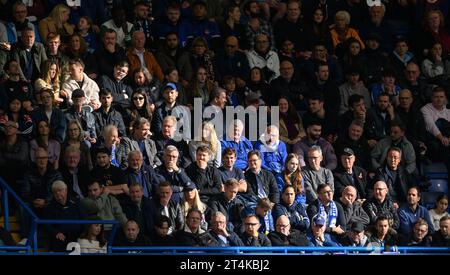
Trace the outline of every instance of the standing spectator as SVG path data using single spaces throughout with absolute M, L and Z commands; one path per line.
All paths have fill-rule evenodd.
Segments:
M 310 243 L 305 234 L 296 229 L 291 229 L 291 225 L 288 216 L 283 215 L 278 218 L 276 224 L 276 231 L 269 233 L 268 237 L 271 242 L 273 246 L 310 246 Z
M 370 219 L 370 225 L 375 225 L 378 218 L 382 216 L 388 219 L 390 227 L 396 231 L 399 227 L 399 220 L 397 212 L 398 206 L 396 206 L 391 198 L 387 196 L 389 191 L 387 186 L 384 181 L 376 181 L 374 185 L 373 197 L 366 200 L 363 205 L 363 208 L 368 215 Z
M 410 187 L 408 191 L 406 199 L 408 203 L 403 205 L 399 208 L 398 212 L 400 223 L 399 232 L 408 239 L 411 236 L 415 222 L 421 217 L 428 225 L 428 229 L 432 235 L 434 232 L 434 228 L 427 209 L 423 206 L 419 205 L 419 200 L 421 199 L 421 195 L 418 187 Z
M 309 229 L 310 225 L 310 221 L 306 212 L 305 207 L 301 204 L 296 202 L 295 197 L 295 191 L 293 186 L 286 186 L 282 191 L 281 202 L 275 205 L 272 215 L 277 222 L 278 225 L 278 219 L 283 216 L 287 217 L 292 228 L 299 230 L 304 233 Z
M 448 196 L 444 194 L 440 195 L 436 198 L 436 207 L 432 209 L 428 210 L 429 215 L 431 220 L 432 220 L 434 229 L 437 230 L 440 228 L 440 222 L 443 217 L 447 217 L 450 216 L 450 215 L 447 211 L 448 205 Z
M 244 221 L 245 231 L 242 235 L 241 238 L 245 246 L 252 246 L 256 247 L 271 246 L 271 242 L 270 241 L 265 234 L 259 232 L 258 230 L 260 226 L 261 226 L 258 218 L 254 215 L 251 215 L 246 217 Z
M 319 146 L 312 146 L 308 151 L 308 164 L 306 168 L 302 171 L 302 175 L 304 179 L 304 183 L 306 196 L 306 200 L 307 204 L 311 203 L 317 199 L 317 189 L 320 184 L 325 184 L 330 186 L 332 191 L 334 188 L 334 179 L 331 170 L 322 167 L 320 164 L 323 158 L 322 151 Z

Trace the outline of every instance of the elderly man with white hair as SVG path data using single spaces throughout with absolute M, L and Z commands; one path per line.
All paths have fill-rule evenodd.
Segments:
M 255 149 L 261 151 L 262 168 L 270 171 L 275 174 L 283 172 L 285 162 L 287 157 L 287 152 L 285 143 L 279 139 L 279 131 L 278 127 L 274 125 L 271 125 L 266 128 L 266 130 L 261 136 L 259 141 L 255 144 Z
M 53 198 L 50 202 L 44 209 L 43 219 L 62 220 L 79 220 L 84 219 L 85 215 L 80 206 L 78 200 L 72 200 L 68 195 L 68 187 L 62 180 L 53 181 L 51 188 L 53 194 Z M 66 251 L 67 244 L 70 242 L 75 242 L 79 236 L 82 230 L 82 225 L 78 224 L 50 224 L 45 226 L 49 235 L 50 251 Z
M 282 215 L 277 218 L 276 224 L 276 230 L 269 233 L 268 237 L 272 244 L 272 246 L 312 246 L 310 242 L 306 237 L 306 235 L 299 230 L 295 229 L 292 229 L 290 223 L 289 219 L 286 215 Z
M 234 148 L 236 152 L 236 161 L 234 167 L 242 170 L 246 169 L 248 165 L 247 158 L 247 153 L 253 150 L 253 146 L 251 142 L 246 138 L 242 135 L 244 126 L 241 120 L 235 119 L 229 126 L 227 130 L 227 134 L 221 142 L 222 152 L 227 148 Z

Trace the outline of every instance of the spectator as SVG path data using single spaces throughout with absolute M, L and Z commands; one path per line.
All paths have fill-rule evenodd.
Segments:
M 285 96 L 281 96 L 278 102 L 279 112 L 280 110 L 279 116 L 280 120 L 279 122 L 280 140 L 287 144 L 287 151 L 291 151 L 291 147 L 299 142 L 306 135 L 301 118 L 294 107 L 293 103 Z
M 81 34 L 75 33 L 69 37 L 68 45 L 66 49 L 65 53 L 69 59 L 81 59 L 85 65 L 85 71 L 89 78 L 93 79 L 97 79 L 98 70 L 97 61 L 92 53 L 93 49 L 88 48 L 87 42 Z
M 372 243 L 375 243 L 381 247 L 385 247 L 385 250 L 390 247 L 398 244 L 398 236 L 395 230 L 392 229 L 390 219 L 384 216 L 380 216 L 376 218 L 374 226 L 370 233 L 369 241 Z
M 279 192 L 275 178 L 272 173 L 262 168 L 261 154 L 258 150 L 253 150 L 248 153 L 248 169 L 245 173 L 245 177 L 248 184 L 247 194 L 252 196 L 256 198 L 261 198 L 268 197 L 272 203 L 279 203 Z
M 125 225 L 126 228 L 130 220 L 134 221 L 138 225 L 139 231 L 141 231 L 144 236 L 150 236 L 150 235 L 154 229 L 154 206 L 152 202 L 149 197 L 144 196 L 143 187 L 137 182 L 133 182 L 129 184 L 129 194 L 122 204 L 122 208 L 125 215 L 128 221 Z
M 202 216 L 201 225 L 202 229 L 207 230 L 208 228 L 208 224 L 205 218 L 205 215 L 208 209 L 206 204 L 201 201 L 197 186 L 193 183 L 188 181 L 187 186 L 183 188 L 183 197 L 181 203 L 180 202 L 184 215 L 185 219 L 190 209 L 195 209 L 199 210 L 202 214 Z
M 433 45 L 428 54 L 428 56 L 422 63 L 422 70 L 425 77 L 429 80 L 433 82 L 437 81 L 439 84 L 439 80 L 447 80 L 450 76 L 450 62 L 447 58 L 443 56 L 443 51 L 441 43 L 438 42 Z
M 365 65 L 367 66 L 367 76 L 366 74 L 367 82 L 366 84 L 368 88 L 373 84 L 381 81 L 382 73 L 389 63 L 389 60 L 386 55 L 386 51 L 391 50 L 389 45 L 387 45 L 388 49 L 384 49 L 384 37 L 376 33 L 369 33 L 366 39 L 366 43 L 367 47 L 363 53 L 367 62 Z
M 7 32 L 7 41 L 12 44 L 13 44 L 19 41 L 26 28 L 30 28 L 35 34 L 36 40 L 37 42 L 41 42 L 41 38 L 39 34 L 39 30 L 37 26 L 28 20 L 28 10 L 26 5 L 22 2 L 16 1 L 12 6 L 12 10 L 8 10 L 10 12 L 12 11 L 12 20 L 6 24 Z
M 209 232 L 216 242 L 216 246 L 226 247 L 229 246 L 244 246 L 244 244 L 237 234 L 235 232 L 227 230 L 227 220 L 225 215 L 222 212 L 218 211 L 214 212 L 211 218 L 211 229 Z
M 22 31 L 20 39 L 13 47 L 12 53 L 12 59 L 16 60 L 19 64 L 20 73 L 20 77 L 30 82 L 34 82 L 38 77 L 41 73 L 42 65 L 47 58 L 44 46 L 40 43 L 36 41 L 34 29 L 29 27 L 25 27 Z
M 307 215 L 305 207 L 301 204 L 296 202 L 295 197 L 295 191 L 293 186 L 284 186 L 286 187 L 282 190 L 281 201 L 280 203 L 276 204 L 272 214 L 278 225 L 278 219 L 283 216 L 287 217 L 292 228 L 300 231 L 304 233 L 309 229 L 310 225 L 310 221 Z
M 132 101 L 131 105 L 132 113 L 136 112 L 136 108 L 141 115 L 149 119 L 157 106 L 161 105 L 161 83 L 158 79 L 151 75 L 147 68 L 136 68 L 132 73 L 132 81 L 133 79 L 132 88 L 134 91 L 132 95 Z M 144 96 L 145 101 L 137 100 L 135 98 L 135 93 L 137 93 Z M 148 114 L 145 113 L 148 112 Z
M 284 142 L 279 140 L 279 132 L 278 127 L 274 125 L 269 125 L 266 129 L 264 133 L 260 136 L 260 140 L 256 141 L 255 150 L 260 150 L 262 161 L 262 168 L 271 172 L 275 175 L 275 176 L 283 171 L 286 160 L 287 154 L 286 150 L 286 146 Z
M 419 200 L 421 199 L 421 195 L 418 187 L 412 187 L 408 189 L 408 190 L 406 199 L 408 203 L 403 205 L 399 208 L 398 213 L 400 224 L 399 230 L 401 234 L 407 238 L 411 236 L 415 222 L 421 217 L 428 225 L 428 229 L 431 234 L 434 233 L 434 228 L 427 209 L 423 206 L 419 205 Z
M 58 72 L 58 76 L 62 79 L 66 79 L 68 73 L 67 66 L 68 62 L 68 58 L 62 51 L 63 47 L 61 47 L 61 35 L 57 34 L 53 32 L 50 32 L 47 36 L 47 41 L 45 45 L 46 47 L 46 52 L 48 59 L 52 62 L 56 63 L 60 69 L 61 70 Z M 44 74 L 47 72 L 43 71 L 42 73 Z M 66 46 L 65 44 L 64 47 Z
M 312 246 L 321 247 L 335 247 L 340 246 L 333 236 L 326 232 L 326 222 L 324 218 L 318 215 L 312 220 L 313 222 L 311 228 L 311 232 L 308 232 L 307 237 Z
M 102 142 L 98 144 L 92 151 L 95 151 L 95 148 L 104 147 L 111 151 L 111 164 L 117 167 L 119 167 L 128 161 L 128 157 L 125 153 L 124 145 L 120 141 L 119 136 L 119 132 L 117 127 L 111 124 L 105 126 L 102 132 L 102 137 L 101 135 Z
M 306 168 L 302 170 L 302 176 L 304 179 L 304 183 L 306 196 L 306 200 L 307 204 L 311 203 L 317 199 L 317 195 L 316 190 L 320 184 L 328 184 L 334 191 L 334 179 L 331 170 L 322 167 L 320 164 L 323 158 L 322 151 L 319 146 L 312 146 L 308 151 L 308 164 Z
M 62 181 L 58 180 L 58 181 L 53 182 L 51 189 L 53 194 L 53 198 L 48 205 L 45 206 L 44 211 L 44 219 L 55 220 L 83 220 L 85 215 L 80 206 L 78 201 L 72 200 L 68 193 L 68 186 Z M 66 251 L 67 244 L 76 241 L 82 230 L 82 226 L 79 224 L 55 224 L 53 225 L 47 225 L 46 228 L 50 236 L 49 240 L 50 244 L 50 251 L 61 252 Z
M 55 104 L 59 105 L 64 100 L 60 96 L 60 88 L 62 76 L 60 71 L 60 67 L 58 62 L 49 59 L 44 62 L 41 74 L 41 78 L 38 78 L 34 83 L 34 89 L 40 93 L 44 87 L 53 91 Z
M 145 42 L 144 44 L 147 49 L 155 50 L 156 42 L 155 40 L 156 36 L 156 24 L 153 24 L 152 10 L 152 6 L 151 2 L 143 1 L 137 1 L 134 5 L 134 10 L 135 16 L 133 26 L 133 31 L 139 31 L 144 33 Z
M 30 141 L 30 158 L 32 162 L 36 162 L 35 154 L 36 150 L 40 147 L 44 148 L 48 151 L 49 155 L 48 161 L 52 165 L 55 170 L 58 170 L 59 165 L 60 153 L 60 143 L 54 139 L 50 138 L 50 126 L 48 120 L 42 120 L 37 123 L 37 129 L 36 138 Z
M 244 170 L 248 167 L 247 159 L 247 155 L 253 148 L 252 143 L 246 138 L 242 134 L 244 127 L 242 121 L 237 119 L 233 121 L 231 125 L 229 125 L 228 130 L 223 140 L 219 141 L 221 142 L 222 152 L 227 148 L 234 148 L 236 152 L 237 159 L 233 167 Z
M 222 149 L 215 130 L 215 126 L 209 122 L 203 122 L 202 125 L 201 141 L 193 140 L 189 142 L 189 151 L 191 159 L 195 161 L 196 159 L 196 152 L 199 147 L 204 146 L 209 147 L 210 152 L 210 156 L 208 164 L 213 166 L 218 169 L 222 163 L 221 155 Z
M 339 115 L 338 123 L 340 129 L 339 133 L 341 137 L 345 135 L 350 125 L 353 121 L 358 120 L 361 122 L 364 122 L 366 118 L 366 110 L 370 108 L 371 104 L 371 99 L 367 102 L 364 96 L 358 94 L 354 94 L 348 97 L 348 110 L 344 113 Z M 360 126 L 361 127 L 365 126 L 362 123 Z
M 371 99 L 370 94 L 367 88 L 365 87 L 360 70 L 360 68 L 352 67 L 346 70 L 346 77 L 347 81 L 339 86 L 340 100 L 339 114 L 341 115 L 346 113 L 350 108 L 349 104 L 351 103 L 349 99 L 352 95 L 357 94 L 362 96 L 364 101 L 364 105 L 367 110 L 371 107 Z
M 369 217 L 362 207 L 362 202 L 356 201 L 357 195 L 357 190 L 352 186 L 348 186 L 344 188 L 344 189 L 340 198 L 337 202 L 340 203 L 344 211 L 345 220 L 345 224 L 348 232 L 350 228 L 351 228 L 353 224 L 357 222 L 362 224 L 364 228 L 369 225 L 370 221 Z
M 373 197 L 366 200 L 363 205 L 363 208 L 368 215 L 370 219 L 370 224 L 375 226 L 377 218 L 382 216 L 388 219 L 390 228 L 396 231 L 399 227 L 399 218 L 397 213 L 398 205 L 395 204 L 391 198 L 387 196 L 388 192 L 389 192 L 387 184 L 383 181 L 376 181 L 374 185 L 373 193 Z
M 192 80 L 188 88 L 188 94 L 189 92 L 188 101 L 188 106 L 192 109 L 194 102 L 195 98 L 201 98 L 202 107 L 204 107 L 210 102 L 211 98 L 210 96 L 214 89 L 215 85 L 210 79 L 206 68 L 200 65 L 195 71 L 195 75 Z
M 398 98 L 400 90 L 400 86 L 396 82 L 396 69 L 392 67 L 388 67 L 383 70 L 381 82 L 374 84 L 371 89 L 372 102 L 377 103 L 378 101 L 378 97 L 383 93 L 388 95 L 393 105 L 397 106 L 399 102 Z M 402 71 L 404 70 L 399 70 Z
M 356 156 L 354 152 L 351 148 L 344 148 L 340 157 L 340 162 L 341 164 L 338 169 L 335 170 L 333 174 L 335 181 L 335 185 L 336 195 L 340 196 L 347 187 L 352 187 L 356 190 L 355 198 L 358 202 L 362 204 L 368 196 L 367 191 L 368 185 L 367 178 L 367 174 L 366 170 L 360 167 L 355 165 Z
M 77 241 L 81 249 L 81 253 L 107 253 L 107 242 L 104 235 L 104 224 L 88 224 L 80 236 Z M 97 216 L 91 219 L 94 220 L 100 220 Z
M 46 89 L 41 92 L 42 105 L 38 109 L 34 110 L 32 117 L 34 122 L 38 122 L 43 120 L 47 120 L 50 128 L 49 137 L 60 143 L 64 142 L 66 130 L 66 120 L 63 112 L 58 108 L 54 106 L 54 99 L 52 91 Z
M 151 125 L 150 121 L 145 118 L 141 117 L 133 121 L 132 130 L 130 137 L 126 137 L 122 138 L 121 143 L 124 147 L 124 152 L 126 156 L 132 151 L 137 150 L 142 154 L 145 165 L 154 168 L 160 165 L 161 161 L 156 154 L 157 152 L 155 143 L 151 138 L 150 125 Z M 126 168 L 129 164 L 126 162 L 121 162 L 121 168 Z
M 354 38 L 349 38 L 345 43 L 346 47 L 342 57 L 339 61 L 342 68 L 345 74 L 347 75 L 349 71 L 354 71 L 358 72 L 361 80 L 364 81 L 366 80 L 366 57 L 363 53 L 360 42 Z
M 62 37 L 63 43 L 67 43 L 68 37 L 74 33 L 74 26 L 68 22 L 70 13 L 70 9 L 64 4 L 57 4 L 52 10 L 48 17 L 45 18 L 39 21 L 39 28 L 40 34 L 44 42 L 48 42 L 48 33 L 56 33 Z
M 218 75 L 216 65 L 214 52 L 208 47 L 208 44 L 205 38 L 200 36 L 198 36 L 193 39 L 192 44 L 190 48 L 190 58 L 193 71 L 198 71 L 198 67 L 203 67 L 206 69 L 208 80 L 212 82 L 218 82 Z
M 268 44 L 270 48 L 275 48 L 275 41 L 272 27 L 270 23 L 266 20 L 265 16 L 261 10 L 260 4 L 257 0 L 252 0 L 243 4 L 242 8 L 244 12 L 245 23 L 243 24 L 245 29 L 246 34 L 249 44 L 249 48 L 250 50 L 254 48 L 258 42 L 256 42 L 255 38 L 262 33 L 265 33 L 266 38 L 267 42 L 262 43 Z
M 126 130 L 123 119 L 122 115 L 112 104 L 114 99 L 113 96 L 112 91 L 108 89 L 102 89 L 99 94 L 101 102 L 101 106 L 93 113 L 95 117 L 97 136 L 100 136 L 102 132 L 103 132 L 107 125 L 112 125 L 116 126 L 118 130 L 119 136 L 123 137 L 126 136 Z
M 153 197 L 152 200 L 155 206 L 155 212 L 153 216 L 163 215 L 169 217 L 171 222 L 171 227 L 170 225 L 168 234 L 173 234 L 171 233 L 182 228 L 184 224 L 184 216 L 180 204 L 172 198 L 173 190 L 172 185 L 168 182 L 161 182 L 158 186 L 156 196 Z
M 146 34 L 142 31 L 135 31 L 132 35 L 132 41 L 131 39 L 132 47 L 128 47 L 127 53 L 127 57 L 130 63 L 130 70 L 133 71 L 139 68 L 147 68 L 151 75 L 157 77 L 159 81 L 163 81 L 164 76 L 162 71 L 153 54 L 145 49 L 146 41 Z
M 123 48 L 117 44 L 118 39 L 118 35 L 116 31 L 112 29 L 107 29 L 102 33 L 101 42 L 102 42 L 97 48 L 94 53 L 96 57 L 99 70 L 99 75 L 106 75 L 112 78 L 115 64 L 119 62 L 127 59 L 126 54 Z
M 333 51 L 328 49 L 327 46 L 330 45 L 323 41 L 319 41 L 313 44 L 312 50 L 312 54 L 311 58 L 305 60 L 304 63 L 307 79 L 312 80 L 316 78 L 316 74 L 319 64 L 325 63 L 328 64 L 328 74 L 329 74 L 328 78 L 337 84 L 343 83 L 343 75 L 342 70 L 336 56 L 332 55 Z
M 244 194 L 247 190 L 247 183 L 245 179 L 243 171 L 241 169 L 234 167 L 234 163 L 236 162 L 236 152 L 234 148 L 227 148 L 223 151 L 222 155 L 223 163 L 221 167 L 219 167 L 219 170 L 221 174 L 222 184 L 226 184 L 225 183 L 228 179 L 232 178 L 236 179 L 239 183 L 238 193 L 239 192 Z
M 400 149 L 402 157 L 400 164 L 406 171 L 410 175 L 417 173 L 416 161 L 416 157 L 413 146 L 409 140 L 405 136 L 405 126 L 400 123 L 396 123 L 395 121 L 391 123 L 390 130 L 390 135 L 380 140 L 377 144 L 373 149 L 371 153 L 372 169 L 375 170 L 382 166 L 385 161 L 390 147 L 396 147 Z
M 386 53 L 391 52 L 393 48 L 393 35 L 392 28 L 389 21 L 385 16 L 386 11 L 386 7 L 384 3 L 381 3 L 381 5 L 373 5 L 368 8 L 369 12 L 370 19 L 363 23 L 360 29 L 361 36 L 367 41 L 376 36 L 377 38 L 377 42 L 379 45 L 381 50 Z M 366 42 L 369 49 L 371 42 Z
M 264 78 L 270 81 L 280 76 L 280 72 L 279 59 L 277 53 L 271 50 L 271 46 L 268 35 L 264 33 L 261 33 L 254 36 L 254 43 L 255 45 L 253 50 L 247 52 L 247 58 L 249 62 L 249 68 L 257 67 L 261 68 L 263 72 Z
M 218 54 L 215 60 L 217 65 L 217 69 L 219 76 L 223 78 L 224 76 L 229 75 L 236 77 L 236 82 L 238 89 L 244 88 L 247 83 L 249 79 L 250 73 L 250 69 L 248 60 L 244 52 L 239 51 L 240 48 L 246 48 L 246 41 L 247 37 L 240 38 L 233 35 L 225 38 L 224 45 L 224 52 Z M 239 8 L 235 6 L 233 9 L 239 10 Z M 228 22 L 224 24 L 228 24 Z
M 100 107 L 99 94 L 99 88 L 97 84 L 84 73 L 84 63 L 79 59 L 69 61 L 70 78 L 65 81 L 62 85 L 60 95 L 66 98 L 69 106 L 73 104 L 72 95 L 75 90 L 80 89 L 84 91 L 86 99 L 83 103 L 83 105 L 89 105 L 95 110 Z
M 33 110 L 33 104 L 39 104 L 39 102 L 34 102 L 32 85 L 20 76 L 20 66 L 19 62 L 11 58 L 10 60 L 4 63 L 4 67 L 7 80 L 3 82 L 4 91 L 2 91 L 1 99 L 0 110 L 1 111 L 5 112 L 9 104 L 15 99 L 21 102 L 23 106 L 23 110 L 25 110 L 28 112 Z M 40 91 L 34 91 L 34 95 L 40 98 Z M 3 67 L 0 67 L 0 72 L 3 72 Z
M 190 21 L 192 30 L 193 37 L 203 37 L 208 43 L 210 47 L 214 49 L 218 49 L 220 44 L 221 38 L 220 34 L 219 27 L 216 22 L 208 19 L 207 14 L 207 3 L 203 1 L 194 1 L 191 6 L 192 12 L 192 17 Z
M 223 21 L 219 23 L 219 28 L 221 35 L 222 39 L 224 40 L 225 44 L 229 41 L 230 37 L 235 37 L 232 39 L 236 42 L 241 41 L 240 49 L 244 50 L 248 49 L 248 43 L 247 38 L 244 27 L 241 23 L 241 12 L 240 8 L 238 4 L 231 3 L 225 8 L 224 17 L 225 17 Z
M 368 247 L 369 245 L 369 239 L 367 235 L 365 233 L 364 225 L 360 222 L 354 222 L 353 224 L 352 222 L 350 229 L 340 242 L 343 246 L 360 247 Z
M 427 222 L 424 219 L 420 218 L 415 222 L 414 222 L 412 230 L 412 234 L 409 238 L 405 238 L 403 241 L 402 245 L 406 246 L 423 247 L 427 247 L 431 246 L 431 237 L 428 233 L 429 230 Z
M 300 159 L 304 160 L 311 148 L 315 146 L 320 148 L 324 156 L 320 163 L 321 167 L 323 167 L 330 170 L 334 170 L 337 166 L 337 158 L 335 154 L 334 150 L 332 146 L 328 141 L 321 137 L 322 130 L 322 126 L 319 121 L 311 121 L 307 127 L 306 131 L 308 135 L 298 143 L 294 145 L 293 152 L 300 156 Z
M 352 37 L 359 41 L 363 50 L 366 46 L 355 29 L 350 27 L 350 14 L 346 11 L 342 10 L 335 13 L 334 20 L 335 24 L 334 27 L 330 28 L 330 32 L 334 50 L 337 56 L 341 56 L 340 54 L 342 49 L 341 48 L 346 40 Z
M 103 32 L 113 30 L 117 35 L 117 42 L 118 46 L 124 48 L 130 43 L 131 39 L 130 34 L 133 28 L 133 24 L 127 21 L 125 10 L 119 7 L 114 7 L 111 12 L 112 19 L 109 20 L 103 23 L 101 27 Z
M 302 56 L 305 60 L 312 58 L 312 50 L 316 44 L 320 43 L 324 43 L 328 52 L 332 52 L 332 45 L 331 36 L 330 32 L 329 27 L 326 21 L 327 19 L 326 8 L 321 7 L 319 1 L 319 4 L 315 6 L 311 13 L 312 17 L 312 21 L 304 16 L 305 20 L 304 36 L 306 40 L 304 43 L 307 44 L 305 46 L 306 50 Z M 303 6 L 307 6 L 309 4 L 305 3 Z M 308 15 L 306 12 L 302 15 Z
M 62 175 L 64 181 L 67 185 L 68 192 L 69 198 L 74 199 L 80 200 L 88 196 L 88 188 L 87 184 L 90 180 L 90 171 L 88 166 L 81 163 L 81 153 L 80 149 L 73 145 L 69 145 L 64 151 L 63 155 L 63 160 L 60 171 Z M 89 157 L 90 160 L 90 154 Z
M 136 221 L 132 220 L 128 220 L 124 227 L 122 232 L 119 232 L 119 235 L 115 242 L 114 246 L 122 246 L 133 247 L 135 246 L 140 247 L 147 246 L 151 246 L 152 244 L 151 240 L 145 235 L 141 233 L 141 230 L 139 225 Z M 131 250 L 127 253 L 139 253 L 135 250 Z
M 419 50 L 422 50 L 424 55 L 428 53 L 434 43 L 439 42 L 442 44 L 444 56 L 450 53 L 450 36 L 445 27 L 445 21 L 443 13 L 439 10 L 435 9 L 430 9 L 424 16 L 424 28 L 419 40 Z
M 413 62 L 409 62 L 404 71 L 405 77 L 405 83 L 402 84 L 402 87 L 410 90 L 412 94 L 413 98 L 414 105 L 419 108 L 426 104 L 430 102 L 431 98 L 432 90 L 432 86 L 428 84 L 428 83 L 421 75 L 420 69 L 418 65 Z
M 97 46 L 97 41 L 98 35 L 93 30 L 95 26 L 93 21 L 91 17 L 87 16 L 81 16 L 76 27 L 78 33 L 83 39 L 86 43 L 87 49 L 88 52 L 92 53 L 96 50 Z M 92 76 L 93 80 L 97 77 Z
M 326 111 L 324 103 L 324 98 L 323 94 L 319 92 L 320 93 L 310 93 L 307 100 L 308 106 L 307 112 L 303 114 L 303 124 L 306 129 L 312 124 L 320 123 L 321 127 L 321 136 L 331 143 L 334 143 L 338 133 L 338 121 L 337 110 L 334 112 Z
M 307 212 L 311 220 L 318 216 L 322 217 L 325 221 L 326 228 L 324 232 L 337 236 L 344 234 L 347 226 L 345 213 L 342 206 L 338 203 L 333 200 L 333 192 L 330 186 L 326 184 L 320 184 L 317 189 L 318 199 L 312 202 L 308 205 Z
M 269 233 L 268 237 L 271 242 L 273 246 L 310 246 L 310 243 L 305 234 L 296 229 L 291 229 L 291 225 L 288 217 L 282 214 L 277 220 L 276 227 L 276 231 Z
M 379 95 L 375 106 L 371 108 L 367 111 L 364 127 L 364 132 L 365 136 L 368 140 L 369 146 L 374 147 L 377 142 L 388 135 L 389 136 L 390 124 L 395 118 L 394 108 L 392 100 L 390 98 L 389 94 L 383 93 Z
M 155 218 L 155 225 L 154 229 L 151 234 L 151 240 L 153 245 L 158 246 L 174 246 L 176 245 L 175 238 L 170 234 L 168 234 L 170 229 L 172 225 L 171 220 L 168 216 L 160 215 Z
M 260 226 L 261 226 L 258 218 L 254 215 L 251 215 L 246 217 L 244 221 L 245 231 L 242 235 L 241 238 L 245 246 L 252 246 L 256 247 L 271 246 L 271 242 L 270 241 L 265 234 L 259 232 L 258 230 Z
M 432 236 L 432 246 L 447 247 L 450 245 L 450 238 L 448 238 L 449 234 L 449 223 L 450 217 L 448 216 L 446 217 L 442 217 L 440 221 L 439 226 L 440 229 L 436 231 L 435 232 Z
M 282 173 L 276 175 L 276 178 L 279 190 L 284 190 L 288 186 L 292 186 L 294 189 L 295 197 L 295 201 L 299 204 L 306 205 L 306 197 L 305 193 L 304 180 L 301 173 L 300 162 L 299 158 L 296 154 L 292 153 L 287 156 L 284 169 Z
M 448 196 L 444 194 L 440 194 L 436 199 L 436 207 L 432 209 L 428 210 L 429 215 L 432 222 L 433 222 L 433 226 L 436 231 L 440 226 L 440 222 L 443 217 L 445 217 L 450 216 L 450 215 L 447 211 L 448 205 Z
M 189 209 L 186 219 L 186 224 L 179 230 L 173 233 L 178 246 L 212 246 L 214 241 L 214 240 L 210 233 L 206 231 L 201 228 L 202 213 L 196 209 Z
M 392 64 L 394 70 L 400 72 L 405 70 L 408 63 L 412 62 L 416 63 L 417 62 L 413 53 L 409 51 L 409 41 L 404 37 L 400 37 L 396 39 L 395 44 L 394 50 L 391 54 L 390 58 L 391 66 Z M 401 81 L 402 76 L 400 74 L 400 78 L 399 80 Z
M 126 175 L 128 185 L 133 183 L 137 183 L 141 186 L 143 194 L 147 198 L 151 198 L 155 191 L 155 186 L 159 184 L 163 180 L 161 176 L 157 174 L 152 167 L 145 164 L 142 154 L 139 150 L 134 150 L 129 152 L 128 157 L 128 166 L 125 172 L 125 177 Z

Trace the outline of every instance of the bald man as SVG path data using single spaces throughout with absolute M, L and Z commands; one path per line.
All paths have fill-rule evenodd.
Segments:
M 268 237 L 272 244 L 272 246 L 309 246 L 311 245 L 305 234 L 300 231 L 296 229 L 291 229 L 289 218 L 285 214 L 278 217 L 276 224 L 276 230 L 269 233 Z
M 387 195 L 389 191 L 387 184 L 383 181 L 378 180 L 374 185 L 373 192 L 373 198 L 367 199 L 364 203 L 363 208 L 367 215 L 369 216 L 371 225 L 375 225 L 376 220 L 380 216 L 384 216 L 388 217 L 391 227 L 396 230 L 399 228 L 399 218 L 397 212 L 397 208 L 392 200 Z
M 357 196 L 357 190 L 352 186 L 348 186 L 343 189 L 342 195 L 338 202 L 341 204 L 344 210 L 345 224 L 349 230 L 354 222 L 359 222 L 366 226 L 370 223 L 369 217 L 362 207 L 362 203 L 356 200 Z
M 217 68 L 219 73 L 222 78 L 227 75 L 231 75 L 236 77 L 236 83 L 239 88 L 245 87 L 246 81 L 248 81 L 247 77 L 250 75 L 250 69 L 249 64 L 247 58 L 243 52 L 238 50 L 239 46 L 238 39 L 234 36 L 230 36 L 225 39 L 224 48 L 226 49 L 223 53 L 217 56 Z

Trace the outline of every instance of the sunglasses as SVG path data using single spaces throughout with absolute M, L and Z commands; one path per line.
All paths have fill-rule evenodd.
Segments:
M 134 97 L 133 100 L 144 100 L 144 97 Z

